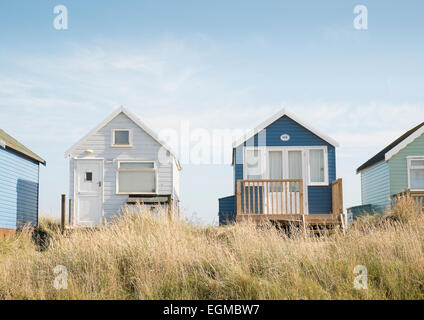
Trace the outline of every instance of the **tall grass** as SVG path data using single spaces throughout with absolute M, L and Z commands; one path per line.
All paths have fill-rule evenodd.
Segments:
M 51 222 L 43 226 L 51 235 L 47 250 L 39 250 L 32 240 L 29 229 L 6 241 L 0 241 L 0 299 L 7 299 L 420 299 L 424 298 L 424 217 L 408 201 L 400 201 L 393 211 L 377 218 L 360 221 L 345 233 L 338 232 L 328 237 L 306 236 L 302 233 L 287 236 L 270 224 L 258 226 L 251 223 L 242 223 L 225 227 L 200 227 L 186 221 L 168 220 L 165 215 L 153 216 L 145 209 L 138 207 L 125 209 L 125 215 L 108 225 L 95 229 L 79 229 L 62 236 L 57 228 L 52 228 Z M 368 269 L 368 290 L 358 290 L 354 289 L 354 267 L 362 264 Z M 56 290 L 52 284 L 56 276 L 52 270 L 58 265 L 66 266 L 68 273 L 68 290 Z

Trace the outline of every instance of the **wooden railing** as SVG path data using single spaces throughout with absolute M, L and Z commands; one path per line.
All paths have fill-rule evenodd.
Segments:
M 237 180 L 237 187 L 236 197 L 237 205 L 237 215 L 250 214 L 304 214 L 304 204 L 303 181 L 297 179 L 283 180 L 277 179 L 279 180 Z
M 332 202 L 333 214 L 343 214 L 343 196 L 342 179 L 338 179 L 338 180 L 332 182 Z
M 394 199 L 393 205 L 400 199 L 407 197 L 411 197 L 413 199 L 417 206 L 417 209 L 421 211 L 424 211 L 424 191 L 418 191 L 408 190 L 404 192 L 402 192 L 393 196 L 393 201 Z

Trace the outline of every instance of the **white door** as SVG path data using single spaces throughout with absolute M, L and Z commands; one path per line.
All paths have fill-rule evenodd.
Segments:
M 304 151 L 293 149 L 285 149 L 281 150 L 270 150 L 268 153 L 268 175 L 269 179 L 302 179 L 303 183 L 304 203 L 300 204 L 300 192 L 298 185 L 293 184 L 288 188 L 288 184 L 282 184 L 276 183 L 275 185 L 271 184 L 271 189 L 264 201 L 264 210 L 266 214 L 282 214 L 280 213 L 291 214 L 300 213 L 300 207 L 302 204 L 305 213 L 307 213 L 307 207 L 306 202 L 307 198 L 306 185 L 306 171 L 304 168 Z
M 76 224 L 84 226 L 96 226 L 101 224 L 103 215 L 102 209 L 103 205 L 103 160 L 99 160 L 75 160 L 76 165 L 75 172 L 75 181 L 76 199 L 75 204 Z

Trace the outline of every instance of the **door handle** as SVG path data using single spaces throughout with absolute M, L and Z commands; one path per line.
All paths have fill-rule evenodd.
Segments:
M 99 187 L 102 187 L 102 182 L 100 180 L 98 183 Z

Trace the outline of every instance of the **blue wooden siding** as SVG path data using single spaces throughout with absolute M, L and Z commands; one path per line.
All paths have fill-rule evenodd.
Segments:
M 9 229 L 15 229 L 21 227 L 27 223 L 37 224 L 38 220 L 38 206 L 39 174 L 39 167 L 38 163 L 27 158 L 9 149 L 0 148 L 0 228 Z
M 331 183 L 336 180 L 336 164 L 335 147 L 316 135 L 287 116 L 283 116 L 270 125 L 265 129 L 267 133 L 261 132 L 248 140 L 243 144 L 237 147 L 234 158 L 235 173 L 235 183 L 234 190 L 236 187 L 236 181 L 243 178 L 243 146 L 297 146 L 301 147 L 308 146 L 327 146 L 328 150 L 328 164 L 329 186 L 308 186 L 308 199 L 309 213 L 314 214 L 318 214 L 323 213 L 327 214 L 332 212 L 332 196 Z M 290 140 L 285 142 L 280 139 L 282 134 L 290 134 Z
M 390 180 L 389 167 L 388 162 L 382 161 L 362 171 L 361 172 L 361 187 L 362 205 L 372 205 L 375 207 L 383 209 L 390 205 Z
M 235 209 L 236 203 L 235 196 L 227 196 L 229 197 L 220 198 L 219 201 L 219 224 L 221 225 L 225 225 L 227 224 L 235 221 L 236 213 L 236 207 Z

